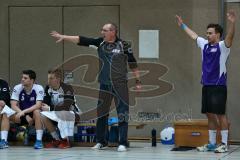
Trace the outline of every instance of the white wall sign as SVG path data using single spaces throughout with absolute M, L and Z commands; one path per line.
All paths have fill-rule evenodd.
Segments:
M 139 30 L 139 58 L 159 58 L 159 30 Z

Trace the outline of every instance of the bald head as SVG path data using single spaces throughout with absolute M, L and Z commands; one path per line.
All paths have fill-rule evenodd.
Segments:
M 118 33 L 117 28 L 117 26 L 113 23 L 106 23 L 103 27 L 101 32 L 105 41 L 112 42 L 114 42 L 117 36 L 117 31 Z
M 108 30 L 114 31 L 117 36 L 118 30 L 118 28 L 116 24 L 114 23 L 109 22 L 111 23 L 107 23 L 103 26 L 108 26 L 106 27 L 110 29 Z

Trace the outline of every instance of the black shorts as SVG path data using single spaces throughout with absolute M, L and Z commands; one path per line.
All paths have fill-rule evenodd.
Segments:
M 202 89 L 202 113 L 206 113 L 221 114 L 225 114 L 226 110 L 227 91 L 227 87 L 225 86 L 203 86 Z
M 56 128 L 58 126 L 58 122 L 57 122 L 53 120 L 49 119 Z
M 21 121 L 20 120 L 20 125 L 28 125 L 28 123 L 26 119 L 26 117 L 27 115 L 31 117 L 32 119 L 33 117 L 33 112 L 29 113 L 28 113 L 21 117 L 20 119 Z M 34 123 L 34 122 L 33 121 L 33 123 Z

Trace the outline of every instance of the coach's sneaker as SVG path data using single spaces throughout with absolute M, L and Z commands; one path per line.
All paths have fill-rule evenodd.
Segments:
M 93 147 L 91 148 L 93 149 L 102 150 L 108 147 L 106 146 L 108 145 L 104 145 L 100 143 L 98 143 Z
M 122 145 L 119 145 L 117 149 L 118 152 L 126 152 L 127 150 L 126 146 Z
M 43 147 L 42 141 L 38 140 L 37 139 L 34 145 L 34 148 L 37 149 L 42 149 Z
M 228 146 L 226 144 L 222 143 L 223 144 L 218 145 L 214 152 L 217 153 L 223 153 L 228 152 Z
M 8 148 L 8 142 L 4 140 L 1 140 L 0 143 L 0 149 L 3 149 Z
M 197 146 L 197 151 L 202 152 L 211 151 L 215 151 L 216 147 L 216 145 L 214 144 L 205 144 L 204 146 L 198 147 Z

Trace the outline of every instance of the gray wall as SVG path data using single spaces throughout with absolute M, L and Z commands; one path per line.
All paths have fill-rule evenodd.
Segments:
M 138 98 L 135 106 L 130 109 L 131 113 L 144 112 L 160 112 L 170 116 L 170 121 L 150 123 L 142 130 L 130 129 L 129 134 L 136 137 L 146 137 L 150 136 L 150 131 L 153 127 L 160 131 L 162 127 L 171 123 L 171 115 L 187 115 L 191 118 L 197 119 L 206 117 L 200 114 L 201 104 L 201 87 L 200 83 L 201 63 L 200 51 L 196 46 L 195 42 L 185 35 L 177 26 L 174 18 L 175 14 L 180 14 L 183 18 L 188 26 L 190 27 L 200 35 L 204 37 L 206 30 L 206 25 L 211 22 L 219 23 L 221 15 L 221 8 L 219 0 L 125 0 L 57 0 L 48 1 L 34 0 L 0 0 L 0 52 L 1 56 L 0 61 L 0 77 L 9 80 L 11 87 L 19 83 L 21 70 L 28 68 L 32 68 L 38 73 L 38 83 L 45 85 L 47 78 L 46 74 L 48 69 L 58 65 L 72 57 L 77 55 L 86 54 L 96 55 L 96 50 L 81 47 L 68 43 L 55 44 L 55 42 L 49 35 L 50 30 L 56 30 L 62 33 L 73 35 L 83 35 L 97 37 L 103 24 L 110 21 L 119 25 L 120 33 L 121 38 L 129 40 L 133 43 L 133 50 L 139 62 L 152 62 L 162 64 L 168 68 L 168 72 L 161 78 L 169 82 L 174 85 L 174 89 L 170 92 L 160 96 L 149 98 Z M 228 113 L 231 123 L 230 139 L 236 140 L 240 140 L 240 128 L 238 124 L 240 111 L 238 105 L 238 101 L 240 88 L 238 84 L 240 77 L 238 70 L 239 66 L 238 62 L 240 49 L 238 45 L 239 41 L 239 22 L 237 22 L 235 39 L 228 63 Z M 159 59 L 138 59 L 138 29 L 153 29 L 159 30 L 160 35 L 159 46 Z M 83 82 L 82 78 L 87 67 L 80 67 L 74 74 L 74 79 L 73 83 L 98 88 L 97 82 L 87 83 Z M 84 97 L 78 96 L 78 102 L 83 111 L 85 111 L 96 106 L 96 99 L 91 99 Z M 236 3 L 226 4 L 226 9 L 233 8 L 239 13 L 239 4 Z

